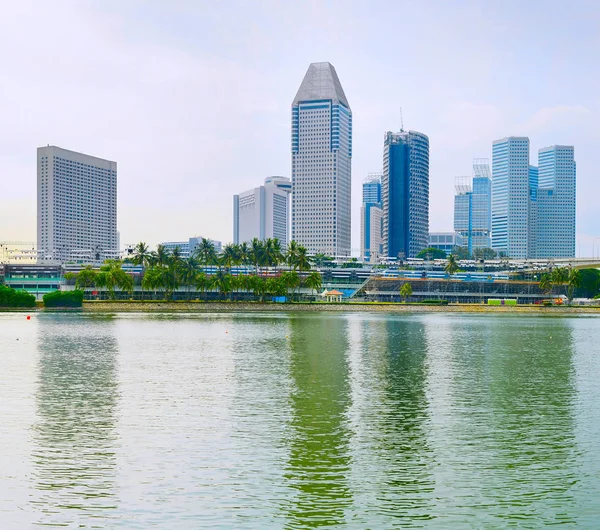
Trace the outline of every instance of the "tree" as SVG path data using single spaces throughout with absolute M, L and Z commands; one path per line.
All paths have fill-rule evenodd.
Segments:
M 568 272 L 567 285 L 567 297 L 570 304 L 574 297 L 574 294 L 576 289 L 581 286 L 582 282 L 582 278 L 581 273 L 578 269 L 570 268 Z
M 467 247 L 459 246 L 455 246 L 453 250 L 453 253 L 457 260 L 469 260 L 471 257 L 469 251 Z
M 555 267 L 550 273 L 552 285 L 554 286 L 558 286 L 558 294 L 560 294 L 560 287 L 568 283 L 569 277 L 569 269 L 565 267 Z
M 312 292 L 317 292 L 321 290 L 322 284 L 322 277 L 320 272 L 313 270 L 307 276 L 304 283 Z
M 308 257 L 306 248 L 302 246 L 297 246 L 297 254 L 295 264 L 296 268 L 302 272 L 307 271 L 311 269 L 310 261 Z
M 131 260 L 134 265 L 140 265 L 144 268 L 148 267 L 151 263 L 153 256 L 147 244 L 143 242 L 139 242 L 134 248 L 132 260 Z
M 251 261 L 255 268 L 255 275 L 259 275 L 260 270 L 260 266 L 263 261 L 264 251 L 264 247 L 263 242 L 258 239 L 259 238 L 255 238 L 251 241 L 250 248 L 250 257 Z
M 162 268 L 156 265 L 147 268 L 144 274 L 142 281 L 142 289 L 154 291 L 154 298 L 156 298 L 156 294 L 159 289 L 162 289 L 163 283 L 162 273 Z
M 115 299 L 115 288 L 125 292 L 132 292 L 133 288 L 133 278 L 122 269 L 120 260 L 108 260 L 100 268 L 100 272 L 97 273 L 96 280 L 96 285 L 106 288 L 112 301 Z
M 423 259 L 431 259 L 429 260 L 438 259 L 445 259 L 447 255 L 445 251 L 434 247 L 429 247 L 422 250 L 416 254 L 416 258 Z
M 447 259 L 447 263 L 444 268 L 445 272 L 449 274 L 451 276 L 459 270 L 459 267 L 456 258 L 454 254 L 450 254 Z
M 96 287 L 97 273 L 89 264 L 86 268 L 81 270 L 76 276 L 76 288 L 84 290 L 88 288 Z
M 198 268 L 199 264 L 197 259 L 191 255 L 190 257 L 182 261 L 180 269 L 181 269 L 181 281 L 186 288 L 187 296 L 188 301 L 191 297 L 191 287 L 195 285 L 196 280 L 196 276 L 198 273 Z
M 232 266 L 239 262 L 239 250 L 237 245 L 231 244 L 227 244 L 223 249 L 221 258 L 228 272 L 231 271 Z
M 296 268 L 296 264 L 297 258 L 299 245 L 293 240 L 288 243 L 288 247 L 285 256 L 285 260 L 290 269 Z
M 412 288 L 411 284 L 409 282 L 405 282 L 402 286 L 400 290 L 400 295 L 404 300 L 405 303 L 409 297 L 412 296 L 413 291 Z
M 317 267 L 324 267 L 326 263 L 329 259 L 325 254 L 321 253 L 316 253 L 312 258 L 313 264 Z
M 197 291 L 202 291 L 200 292 L 205 293 L 208 288 L 209 288 L 210 284 L 209 278 L 207 276 L 204 272 L 198 272 L 195 277 L 195 287 Z
M 546 273 L 545 273 L 540 277 L 539 286 L 540 290 L 544 293 L 547 294 L 551 292 L 553 287 L 552 280 L 550 274 Z
M 300 285 L 300 279 L 299 274 L 295 271 L 284 271 L 280 277 L 282 283 L 286 289 L 286 295 L 289 289 L 292 289 L 292 294 L 296 288 Z
M 167 264 L 168 259 L 169 255 L 169 251 L 162 245 L 158 244 L 157 249 L 154 261 L 157 263 L 155 264 L 162 266 Z
M 195 256 L 202 266 L 207 266 L 217 265 L 218 257 L 214 245 L 211 241 L 203 237 L 201 241 L 195 252 Z
M 479 260 L 483 259 L 484 260 L 489 260 L 497 258 L 497 253 L 493 249 L 485 247 L 486 248 L 478 248 L 474 249 L 473 254 L 473 258 Z

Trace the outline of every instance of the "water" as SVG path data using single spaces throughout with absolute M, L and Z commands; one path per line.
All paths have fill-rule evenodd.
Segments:
M 339 314 L 130 315 L 40 314 L 27 321 L 24 314 L 0 313 L 0 528 L 21 529 L 37 526 L 95 528 L 308 528 L 312 527 L 477 529 L 490 528 L 600 527 L 600 319 L 440 314 L 413 315 Z

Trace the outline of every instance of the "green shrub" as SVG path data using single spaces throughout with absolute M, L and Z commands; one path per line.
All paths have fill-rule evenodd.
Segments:
M 26 308 L 35 307 L 35 296 L 30 294 L 23 290 L 16 290 L 0 284 L 0 307 L 21 307 Z
M 79 290 L 74 290 L 72 291 L 56 291 L 43 295 L 44 307 L 82 307 L 83 299 L 83 291 Z

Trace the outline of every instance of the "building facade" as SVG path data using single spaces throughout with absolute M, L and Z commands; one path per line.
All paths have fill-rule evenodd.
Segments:
M 291 223 L 292 239 L 306 247 L 309 253 L 321 253 L 334 256 L 349 256 L 351 248 L 351 169 L 352 147 L 352 112 L 334 67 L 329 62 L 311 63 L 292 104 L 291 150 L 292 154 L 292 218 Z
M 63 263 L 67 261 L 98 262 L 119 256 L 117 228 L 117 166 L 115 162 L 52 146 L 37 148 L 37 243 L 38 259 L 42 262 Z
M 532 204 L 531 208 L 534 237 L 532 239 L 531 257 L 538 258 L 555 258 L 576 257 L 576 164 L 574 158 L 574 146 L 555 145 L 538 150 L 537 188 L 531 195 Z
M 529 139 L 525 137 L 508 137 L 493 142 L 492 153 L 492 248 L 499 253 L 517 259 L 523 259 L 529 257 L 530 237 L 531 228 L 530 223 L 530 192 Z
M 396 258 L 413 258 L 421 250 L 428 246 L 429 230 L 429 140 L 426 135 L 413 131 L 398 133 L 387 132 L 384 141 L 384 149 L 382 183 L 382 200 L 383 222 L 382 235 L 384 256 Z
M 456 247 L 461 247 L 466 246 L 466 239 L 460 233 L 454 232 L 437 232 L 429 234 L 429 242 L 428 247 L 439 249 L 449 254 L 455 251 Z
M 383 212 L 381 206 L 381 174 L 370 174 L 363 182 L 363 197 L 361 209 L 361 256 L 364 261 L 375 262 L 383 255 L 382 222 Z
M 199 236 L 195 236 L 186 241 L 169 241 L 160 243 L 164 248 L 167 251 L 171 253 L 178 247 L 182 259 L 186 259 L 193 255 L 200 245 L 202 241 L 203 237 Z M 208 239 L 213 245 L 217 253 L 220 253 L 222 249 L 222 242 Z
M 290 179 L 279 176 L 273 176 L 265 179 L 264 185 L 233 196 L 233 240 L 235 244 L 251 241 L 255 238 L 261 240 L 277 238 L 282 247 L 286 247 L 289 241 L 289 196 L 292 190 L 292 185 Z
M 454 220 L 454 230 L 461 235 L 470 254 L 477 248 L 491 248 L 491 202 L 492 188 L 491 173 L 488 159 L 475 159 L 473 165 L 473 178 L 463 177 L 457 177 L 455 184 Z

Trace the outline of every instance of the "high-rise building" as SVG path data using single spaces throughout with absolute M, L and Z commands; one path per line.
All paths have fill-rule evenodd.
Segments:
M 381 173 L 374 173 L 368 175 L 363 182 L 363 197 L 361 211 L 361 256 L 364 261 L 376 262 L 383 252 L 382 229 L 381 187 Z
M 457 247 L 462 247 L 466 246 L 466 240 L 459 232 L 433 232 L 429 234 L 429 242 L 428 247 L 438 249 L 450 254 L 456 251 Z
M 576 246 L 576 164 L 574 158 L 574 146 L 555 145 L 538 150 L 537 187 L 536 193 L 532 193 L 532 211 L 535 216 L 535 226 L 533 239 L 533 247 L 530 253 L 530 257 L 541 258 L 556 258 L 575 257 Z
M 262 240 L 276 238 L 284 248 L 288 243 L 289 211 L 289 194 L 293 191 L 290 179 L 278 176 L 265 178 L 265 184 L 234 196 L 233 201 L 233 239 L 235 244 L 250 241 L 255 238 Z
M 117 258 L 119 254 L 117 230 L 117 166 L 115 162 L 52 146 L 37 148 L 37 243 L 39 260 L 43 262 L 63 262 L 72 260 L 82 262 L 100 262 L 109 258 Z
M 529 159 L 529 139 L 525 137 L 508 137 L 493 142 L 492 155 L 492 248 L 498 252 L 516 259 L 524 259 L 529 257 L 530 235 L 530 179 L 534 178 L 534 172 L 530 172 Z
M 477 248 L 491 248 L 491 173 L 488 159 L 475 159 L 473 163 L 473 178 L 463 177 L 457 177 L 455 185 L 454 228 L 463 238 L 470 253 Z
M 334 67 L 329 62 L 311 63 L 292 104 L 291 148 L 292 152 L 292 239 L 306 247 L 309 252 L 345 256 L 350 255 L 351 245 L 351 168 L 352 146 L 352 112 Z
M 413 131 L 395 133 L 387 132 L 384 141 L 384 148 L 382 186 L 383 227 L 382 232 L 384 255 L 389 257 L 412 258 L 420 251 L 428 247 L 429 227 L 429 140 L 426 135 Z

